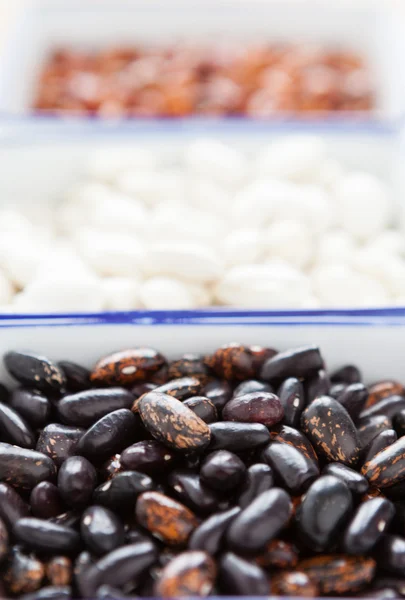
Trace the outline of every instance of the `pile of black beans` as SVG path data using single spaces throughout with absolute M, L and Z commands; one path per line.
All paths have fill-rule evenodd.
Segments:
M 56 363 L 35 353 L 9 352 L 4 356 L 5 367 L 20 386 L 11 391 L 0 384 L 0 596 L 48 600 L 76 598 L 174 597 L 220 595 L 355 596 L 385 598 L 405 597 L 405 389 L 399 382 L 390 380 L 365 385 L 358 369 L 350 364 L 328 374 L 318 347 L 312 346 L 281 352 L 268 348 L 230 343 L 207 355 L 186 354 L 171 362 L 151 347 L 130 349 L 102 358 L 91 371 L 69 361 Z

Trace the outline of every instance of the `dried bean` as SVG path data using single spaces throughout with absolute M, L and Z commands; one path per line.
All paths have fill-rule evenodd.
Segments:
M 222 414 L 224 420 L 228 421 L 254 423 L 261 423 L 269 427 L 281 421 L 284 415 L 284 411 L 279 399 L 275 394 L 263 392 L 253 392 L 253 393 L 241 395 L 233 398 L 225 405 Z
M 354 494 L 364 494 L 368 490 L 369 486 L 367 479 L 356 471 L 340 463 L 330 463 L 324 467 L 322 474 L 325 475 L 332 475 L 343 481 Z
M 363 465 L 369 461 L 374 458 L 377 454 L 386 448 L 391 445 L 397 440 L 397 436 L 396 432 L 392 429 L 387 429 L 380 432 L 364 449 L 362 455 L 362 459 Z
M 76 447 L 75 452 L 92 460 L 99 462 L 106 459 L 113 454 L 122 450 L 132 443 L 139 433 L 139 426 L 135 416 L 129 409 L 118 409 L 104 416 L 88 429 L 86 433 L 81 437 Z
M 323 361 L 318 347 L 314 346 L 299 348 L 279 353 L 265 362 L 261 370 L 260 379 L 267 381 L 275 381 L 288 378 L 288 377 L 305 378 L 315 373 L 323 367 Z
M 63 425 L 56 423 L 50 423 L 40 433 L 36 446 L 36 450 L 50 457 L 54 462 L 57 467 L 60 467 L 65 460 L 74 454 L 78 442 L 85 432 L 85 429 Z
M 164 393 L 169 395 L 181 401 L 185 400 L 190 397 L 197 396 L 201 391 L 203 387 L 199 379 L 194 377 L 182 377 L 184 378 L 174 379 L 154 389 L 157 392 Z
M 174 492 L 178 499 L 193 510 L 204 514 L 213 512 L 217 509 L 219 502 L 219 498 L 210 488 L 205 485 L 199 475 L 185 471 L 172 471 L 167 480 L 168 484 Z
M 335 476 L 325 475 L 315 481 L 308 490 L 296 513 L 296 519 L 300 536 L 303 543 L 316 552 L 328 550 L 334 546 L 342 529 L 349 521 L 352 510 L 352 496 L 346 484 Z
M 80 527 L 81 537 L 90 551 L 97 555 L 102 555 L 107 553 L 122 545 L 125 539 L 124 525 L 112 511 L 102 506 L 93 505 L 87 508 L 83 513 Z
M 150 392 L 142 397 L 139 402 L 139 411 L 144 425 L 151 434 L 159 441 L 170 447 L 182 452 L 201 451 L 206 448 L 210 441 L 210 431 L 208 425 L 187 407 L 178 400 L 166 394 L 155 392 Z
M 16 520 L 29 515 L 29 508 L 27 504 L 15 490 L 11 486 L 4 482 L 0 482 L 0 517 L 5 523 L 10 531 Z
M 375 383 L 369 386 L 368 387 L 369 396 L 367 401 L 365 407 L 366 408 L 370 407 L 379 402 L 383 399 L 395 395 L 405 395 L 405 391 L 404 386 L 400 383 L 396 381 L 392 380 L 384 380 Z
M 144 473 L 133 471 L 124 471 L 108 481 L 100 485 L 94 490 L 93 499 L 95 503 L 100 504 L 114 510 L 123 510 L 134 506 L 136 498 L 143 492 L 153 490 L 155 486 L 151 478 Z
M 227 532 L 227 542 L 229 547 L 236 552 L 251 554 L 259 553 L 264 550 L 269 541 L 278 535 L 278 534 L 288 522 L 290 518 L 292 510 L 292 506 L 290 498 L 284 490 L 279 488 L 276 488 L 263 492 L 233 520 Z
M 361 470 L 362 474 L 374 485 L 380 488 L 385 488 L 393 485 L 399 482 L 405 478 L 405 438 L 401 438 L 375 456 L 368 462 L 364 464 Z
M 70 600 L 73 596 L 73 592 L 71 586 L 46 586 L 37 591 L 21 596 L 21 600 Z
M 66 384 L 66 379 L 61 369 L 50 361 L 45 357 L 30 353 L 22 353 L 13 351 L 7 352 L 4 356 L 4 362 L 5 366 L 11 375 L 23 385 L 32 388 L 37 389 L 46 393 L 59 393 Z
M 74 392 L 77 392 L 88 389 L 91 385 L 90 378 L 90 371 L 82 366 L 70 361 L 59 361 L 58 366 L 64 374 L 66 379 L 66 385 L 68 389 Z
M 333 398 L 336 399 L 345 391 L 348 386 L 348 384 L 342 383 L 335 383 L 331 385 L 328 395 Z
M 100 599 L 109 600 L 122 600 L 129 597 L 124 594 L 119 590 L 111 586 L 107 585 L 102 585 L 97 589 L 96 594 L 96 598 Z
M 301 452 L 308 460 L 312 460 L 317 466 L 319 465 L 318 457 L 312 445 L 306 436 L 300 431 L 286 425 L 281 425 L 272 429 L 271 433 L 271 437 L 274 441 L 287 444 L 301 451 Z
M 68 506 L 75 507 L 81 507 L 86 505 L 90 500 L 97 482 L 97 474 L 95 469 L 91 463 L 85 458 L 80 456 L 75 456 L 67 459 L 62 465 L 58 474 L 58 488 L 63 500 Z
M 305 406 L 305 398 L 303 385 L 300 380 L 294 377 L 290 377 L 283 382 L 279 388 L 277 394 L 279 396 L 280 402 L 284 411 L 284 422 L 287 426 L 298 427 L 300 422 L 301 414 Z
M 274 479 L 272 469 L 267 464 L 261 463 L 257 463 L 250 466 L 247 470 L 245 480 L 240 489 L 237 502 L 240 507 L 244 508 L 250 504 L 253 500 L 255 498 L 263 492 L 273 487 Z
M 13 531 L 14 535 L 19 542 L 31 548 L 36 551 L 52 553 L 52 552 L 68 554 L 77 551 L 80 546 L 80 537 L 78 533 L 71 528 L 32 517 L 25 517 L 18 520 L 14 527 Z
M 133 394 L 123 388 L 115 387 L 114 388 L 85 390 L 77 393 L 65 396 L 57 405 L 59 417 L 63 423 L 87 428 L 106 415 L 118 409 L 131 408 L 134 400 Z
M 231 399 L 232 395 L 232 389 L 230 385 L 227 381 L 223 380 L 213 380 L 206 384 L 203 390 L 203 395 L 209 399 L 214 405 L 217 411 L 219 415 L 227 402 Z
M 323 369 L 321 369 L 309 379 L 306 382 L 305 389 L 305 393 L 306 403 L 309 404 L 315 399 L 321 396 L 328 395 L 331 384 L 328 373 Z
M 362 380 L 361 374 L 359 370 L 356 366 L 350 365 L 346 365 L 331 373 L 331 381 L 334 383 L 343 383 L 349 385 L 353 383 L 360 383 Z
M 71 510 L 62 513 L 50 519 L 53 523 L 75 529 L 79 527 L 81 515 L 81 511 L 77 510 Z
M 204 521 L 192 532 L 188 543 L 188 547 L 193 550 L 203 550 L 212 556 L 218 553 L 225 533 L 230 524 L 241 511 L 240 507 L 234 507 L 225 511 L 214 514 L 209 517 Z
M 214 422 L 218 420 L 218 415 L 217 410 L 213 403 L 207 398 L 202 396 L 196 396 L 185 401 L 182 403 L 191 410 L 201 419 L 208 424 Z
M 178 360 L 170 362 L 168 369 L 168 378 L 171 379 L 186 377 L 196 377 L 204 385 L 206 384 L 211 376 L 210 371 L 206 364 L 204 362 L 204 356 L 197 354 L 193 354 L 185 354 Z
M 131 445 L 122 452 L 120 460 L 121 465 L 126 469 L 144 472 L 150 474 L 158 473 L 172 465 L 176 458 L 175 453 L 164 445 L 155 440 L 145 440 Z
M 237 343 L 231 343 L 223 346 L 215 351 L 213 355 L 205 358 L 205 363 L 218 377 L 230 380 L 237 380 L 241 381 L 253 378 L 256 374 L 254 358 L 252 351 L 248 346 L 244 346 Z
M 228 596 L 232 595 L 259 596 L 268 596 L 270 592 L 268 579 L 264 571 L 255 563 L 244 559 L 230 552 L 223 554 L 220 560 L 219 566 L 220 572 L 220 584 L 222 593 Z
M 47 456 L 39 452 L 29 449 L 22 448 L 5 443 L 0 443 L 0 479 L 21 490 L 29 490 L 42 481 L 52 479 L 56 473 L 56 467 L 52 460 Z
M 2 441 L 10 443 L 23 448 L 35 448 L 36 438 L 31 428 L 14 409 L 0 402 L 0 436 Z
M 51 404 L 44 394 L 36 390 L 22 388 L 18 388 L 12 392 L 9 401 L 10 406 L 24 419 L 34 428 L 44 426 L 50 418 L 51 410 Z
M 51 586 L 69 586 L 72 580 L 73 570 L 72 562 L 70 558 L 65 556 L 56 556 L 49 560 L 46 565 L 46 576 Z
M 297 570 L 302 571 L 308 575 L 310 579 L 318 585 L 321 593 L 325 595 L 336 594 L 346 594 L 361 589 L 371 582 L 373 578 L 376 566 L 375 562 L 372 558 L 358 557 L 350 557 L 342 555 L 324 555 L 307 559 L 298 563 Z
M 134 385 L 130 390 L 135 399 L 139 398 L 141 396 L 145 393 L 152 391 L 158 387 L 158 385 L 153 383 L 145 382 L 141 383 L 139 383 Z
M 243 462 L 237 455 L 225 450 L 218 450 L 208 455 L 201 466 L 200 475 L 203 483 L 216 490 L 223 491 L 229 490 L 235 488 L 243 479 L 245 474 L 246 468 Z
M 360 444 L 363 451 L 368 448 L 369 445 L 380 432 L 385 430 L 392 429 L 392 423 L 391 419 L 383 415 L 376 415 L 372 417 L 364 420 L 358 426 L 358 435 L 360 440 Z
M 243 381 L 238 385 L 236 386 L 233 392 L 233 397 L 235 397 L 246 394 L 256 392 L 260 392 L 273 393 L 272 387 L 267 383 L 262 382 L 257 380 L 252 379 L 250 380 Z
M 351 418 L 343 406 L 337 401 L 331 398 L 324 396 L 313 401 L 303 413 L 301 421 L 303 430 L 307 435 L 315 447 L 330 461 L 341 462 L 347 465 L 352 465 L 356 464 L 359 458 L 360 450 L 360 443 L 356 429 Z
M 316 463 L 304 455 L 299 449 L 287 444 L 275 441 L 273 441 L 262 451 L 261 456 L 262 460 L 270 465 L 277 478 L 290 493 L 295 494 L 304 492 L 315 478 L 319 475 L 319 469 Z
M 263 424 L 239 423 L 232 422 L 220 422 L 214 423 L 209 426 L 211 434 L 211 440 L 209 448 L 212 450 L 221 449 L 237 452 L 254 449 L 267 444 L 270 440 L 270 435 L 268 430 Z
M 33 592 L 38 590 L 45 575 L 45 566 L 40 560 L 29 554 L 25 554 L 16 546 L 12 551 L 7 568 L 4 574 L 4 578 L 8 591 L 15 595 Z
M 198 526 L 198 521 L 194 514 L 186 507 L 178 502 L 163 494 L 154 491 L 141 494 L 137 500 L 136 509 L 136 516 L 140 525 L 165 542 L 170 545 L 185 545 L 191 533 Z
M 405 539 L 397 535 L 384 535 L 378 544 L 376 550 L 376 557 L 379 567 L 389 572 L 403 576 L 405 572 Z
M 387 528 L 390 524 L 394 516 L 395 510 L 393 503 L 384 498 L 373 498 L 359 506 L 344 535 L 343 546 L 344 550 L 349 554 L 366 554 L 372 550 Z
M 405 410 L 401 411 L 395 415 L 394 420 L 394 428 L 397 433 L 399 437 L 401 437 L 405 435 Z
M 99 467 L 99 473 L 102 478 L 108 480 L 110 479 L 123 470 L 123 466 L 121 463 L 121 454 L 115 454 Z
M 36 517 L 44 519 L 48 519 L 56 516 L 63 512 L 63 507 L 61 497 L 57 486 L 52 483 L 47 481 L 43 481 L 34 487 L 30 495 L 30 502 L 32 514 Z
M 354 383 L 347 386 L 336 398 L 345 408 L 353 420 L 356 421 L 359 417 L 364 407 L 368 397 L 368 389 L 361 383 Z
M 90 376 L 91 380 L 94 384 L 109 385 L 130 385 L 138 381 L 146 379 L 151 375 L 159 370 L 165 363 L 164 357 L 158 352 L 151 348 L 136 348 L 114 353 L 99 360 L 95 366 Z
M 8 531 L 6 525 L 4 521 L 0 520 L 0 562 L 1 562 L 7 557 L 9 550 L 9 536 Z
M 393 418 L 396 414 L 405 408 L 405 396 L 397 395 L 393 395 L 385 398 L 365 409 L 360 413 L 359 418 L 364 420 L 373 417 L 377 415 L 381 415 L 385 416 L 389 418 Z
M 295 597 L 317 597 L 319 594 L 319 587 L 303 572 L 296 571 L 292 572 L 285 572 L 281 573 L 272 579 L 271 584 L 271 593 L 275 595 Z
M 212 591 L 216 576 L 216 565 L 212 558 L 205 552 L 198 550 L 190 550 L 180 554 L 165 566 L 161 574 L 155 589 L 156 595 L 166 598 L 192 597 L 207 596 Z
M 295 567 L 298 562 L 298 552 L 292 543 L 286 542 L 282 540 L 276 539 L 270 542 L 263 553 L 256 557 L 256 560 L 259 565 L 266 568 L 271 568 L 269 567 L 286 569 Z

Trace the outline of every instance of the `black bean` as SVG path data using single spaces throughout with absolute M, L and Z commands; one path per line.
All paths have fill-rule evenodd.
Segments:
M 34 592 L 40 587 L 45 574 L 45 566 L 39 559 L 30 554 L 23 553 L 19 547 L 14 547 L 11 552 L 6 570 L 4 574 L 4 578 L 8 591 L 14 595 Z
M 207 423 L 211 423 L 217 421 L 218 417 L 217 410 L 213 403 L 208 398 L 201 396 L 196 396 L 185 401 L 182 403 L 191 410 L 200 418 Z
M 79 440 L 86 431 L 82 428 L 63 425 L 56 423 L 52 423 L 44 427 L 40 433 L 36 446 L 36 450 L 50 457 L 58 468 L 68 458 L 74 454 L 77 444 Z
M 382 431 L 367 445 L 363 451 L 362 456 L 362 460 L 363 464 L 364 464 L 371 460 L 377 454 L 392 444 L 397 440 L 397 436 L 396 432 L 392 429 L 387 429 Z
M 368 490 L 369 486 L 367 479 L 356 471 L 340 463 L 330 463 L 324 467 L 322 474 L 325 475 L 332 475 L 343 481 L 354 494 L 364 494 Z
M 67 586 L 46 586 L 37 591 L 27 594 L 20 597 L 20 600 L 69 600 L 73 597 L 73 593 L 71 587 Z
M 0 403 L 0 437 L 3 442 L 7 442 L 24 448 L 35 448 L 36 438 L 34 433 L 30 427 L 13 408 L 2 403 Z
M 158 386 L 157 384 L 146 382 L 142 383 L 139 383 L 134 385 L 130 390 L 136 400 L 138 398 L 142 395 L 157 388 Z
M 324 396 L 313 401 L 302 414 L 301 424 L 304 431 L 319 452 L 325 456 L 329 461 L 340 462 L 347 465 L 355 465 L 359 459 L 360 449 L 360 443 L 354 423 L 344 407 L 337 401 L 331 398 Z
M 305 378 L 316 373 L 319 370 L 323 368 L 323 361 L 318 347 L 314 346 L 309 346 L 298 348 L 279 353 L 265 362 L 261 370 L 260 379 L 267 381 L 276 381 L 290 377 Z
M 71 585 L 72 581 L 73 573 L 73 566 L 72 561 L 69 557 L 65 556 L 60 556 L 56 555 L 47 562 L 46 567 L 46 576 L 51 586 L 66 586 Z
M 368 397 L 368 389 L 361 383 L 354 383 L 348 385 L 336 398 L 346 409 L 350 416 L 355 421 L 359 418 L 360 414 L 363 409 Z
M 220 585 L 222 593 L 227 596 L 235 595 L 255 597 L 256 596 L 268 596 L 270 592 L 268 578 L 264 571 L 255 563 L 244 559 L 230 552 L 228 552 L 221 556 L 219 563 L 220 575 Z
M 330 388 L 328 395 L 333 398 L 336 399 L 343 393 L 348 386 L 348 384 L 342 383 L 333 383 Z
M 131 470 L 144 472 L 150 474 L 158 473 L 171 466 L 176 459 L 175 452 L 156 440 L 144 440 L 131 445 L 122 452 L 120 460 L 122 467 Z
M 224 421 L 228 421 L 252 423 L 261 423 L 269 427 L 281 421 L 284 415 L 284 411 L 279 399 L 275 394 L 263 392 L 254 392 L 235 397 L 228 402 L 223 409 L 222 414 Z
M 361 470 L 362 474 L 374 485 L 380 488 L 389 487 L 401 481 L 405 478 L 405 438 L 401 438 L 392 444 L 375 456 L 368 462 L 364 464 Z
M 204 362 L 204 356 L 199 354 L 185 353 L 180 359 L 170 362 L 168 370 L 168 375 L 169 379 L 179 378 L 187 376 L 192 376 L 198 378 L 203 384 L 207 382 L 210 377 L 210 370 Z
M 279 388 L 277 394 L 279 396 L 280 402 L 284 410 L 284 417 L 283 422 L 287 425 L 294 427 L 299 426 L 301 414 L 305 406 L 304 388 L 300 380 L 294 377 L 290 377 L 283 382 Z
M 256 375 L 255 362 L 255 358 L 251 349 L 249 346 L 244 346 L 238 343 L 231 343 L 223 345 L 219 348 L 210 356 L 206 356 L 204 360 L 205 364 L 219 377 L 229 380 L 236 380 L 241 381 L 252 378 Z
M 384 535 L 382 539 L 379 542 L 376 548 L 376 556 L 379 567 L 389 572 L 403 576 L 405 572 L 405 538 L 395 535 Z
M 230 526 L 227 532 L 227 542 L 229 546 L 233 551 L 247 554 L 257 553 L 263 550 L 268 542 L 278 534 L 288 522 L 290 518 L 292 510 L 292 504 L 288 495 L 283 489 L 277 488 L 263 492 L 248 506 L 237 516 Z
M 225 449 L 236 452 L 254 449 L 270 442 L 270 435 L 268 430 L 263 424 L 239 423 L 228 421 L 230 422 L 219 422 L 210 424 L 211 440 L 209 448 L 212 450 L 221 449 Z
M 125 542 L 128 544 L 139 543 L 145 541 L 151 541 L 150 535 L 146 532 L 137 527 L 130 525 L 131 528 L 126 530 L 125 535 Z
M 348 384 L 357 383 L 362 381 L 361 373 L 357 367 L 352 365 L 346 365 L 334 371 L 331 375 L 331 381 L 334 383 L 341 383 Z
M 402 480 L 397 483 L 391 486 L 384 488 L 384 495 L 393 500 L 400 500 L 404 498 L 405 496 L 405 480 Z
M 153 490 L 155 486 L 151 478 L 144 473 L 133 471 L 125 471 L 118 474 L 110 480 L 100 485 L 94 490 L 93 499 L 95 503 L 103 505 L 116 511 L 123 510 L 134 506 L 136 498 L 143 492 Z
M 5 523 L 10 531 L 14 524 L 18 519 L 29 515 L 29 506 L 14 489 L 6 483 L 2 482 L 0 484 L 0 517 Z
M 399 437 L 401 437 L 405 435 L 405 410 L 401 411 L 395 415 L 394 420 L 394 427 Z
M 392 429 L 392 423 L 391 419 L 386 416 L 382 415 L 376 415 L 365 420 L 358 424 L 358 434 L 360 441 L 361 447 L 363 451 L 366 449 L 373 440 L 380 432 L 388 429 Z
M 56 473 L 56 467 L 52 460 L 47 456 L 39 452 L 29 449 L 19 447 L 5 443 L 0 443 L 0 478 L 11 485 L 17 488 L 30 490 L 41 481 L 52 479 Z
M 93 465 L 85 458 L 81 456 L 74 456 L 67 459 L 62 465 L 58 474 L 58 488 L 64 502 L 71 507 L 78 507 L 85 506 L 90 500 L 97 482 L 97 474 Z
M 198 474 L 191 473 L 187 470 L 183 471 L 172 471 L 168 478 L 167 482 L 169 486 L 174 492 L 181 502 L 188 506 L 193 510 L 204 514 L 213 512 L 218 508 L 219 500 L 218 496 L 208 487 L 204 483 Z
M 30 353 L 24 353 L 12 351 L 4 354 L 4 363 L 9 373 L 23 385 L 48 393 L 59 393 L 66 384 L 66 379 L 61 369 L 45 357 Z
M 116 387 L 112 388 L 90 389 L 65 396 L 57 405 L 59 417 L 64 424 L 83 427 L 89 427 L 104 416 L 118 409 L 131 408 L 134 400 L 133 394 L 123 388 Z
M 205 552 L 198 550 L 188 550 L 176 556 L 166 565 L 165 565 L 155 586 L 155 592 L 157 596 L 165 598 L 196 597 L 207 596 L 212 590 L 216 577 L 217 567 L 213 559 Z
M 305 545 L 317 552 L 332 549 L 342 529 L 348 522 L 351 516 L 352 508 L 352 496 L 346 484 L 338 478 L 331 475 L 324 475 L 312 483 L 296 513 L 296 517 L 300 538 Z
M 199 379 L 194 377 L 181 377 L 183 378 L 173 379 L 165 384 L 156 388 L 155 387 L 155 391 L 167 394 L 182 401 L 194 396 L 196 396 L 201 392 L 203 387 Z
M 256 392 L 260 392 L 273 393 L 273 388 L 267 383 L 253 379 L 247 380 L 242 382 L 236 386 L 233 392 L 233 397 L 235 397 L 246 394 Z
M 0 382 L 0 402 L 3 402 L 7 404 L 9 401 L 10 393 L 8 389 L 4 384 Z
M 198 549 L 206 551 L 211 555 L 215 555 L 219 552 L 224 535 L 230 524 L 241 511 L 240 507 L 234 507 L 224 511 L 213 514 L 204 521 L 192 532 L 188 543 L 188 547 L 195 550 Z
M 317 467 L 319 464 L 318 457 L 312 445 L 306 436 L 300 431 L 286 425 L 281 425 L 272 429 L 271 433 L 271 437 L 274 441 L 287 444 L 296 448 L 301 451 L 308 460 L 312 460 Z
M 108 584 L 120 589 L 127 584 L 134 581 L 152 565 L 157 560 L 157 551 L 155 545 L 149 541 L 123 546 L 114 550 L 103 557 L 92 566 L 85 571 L 80 578 L 79 585 L 81 595 L 89 598 L 94 597 L 96 591 L 101 585 Z
M 36 517 L 44 519 L 48 519 L 54 517 L 63 512 L 63 505 L 58 488 L 52 482 L 44 481 L 34 487 L 30 496 L 30 502 L 32 514 Z
M 384 398 L 375 404 L 365 409 L 360 413 L 359 418 L 364 420 L 377 415 L 382 415 L 387 417 L 392 418 L 398 413 L 405 408 L 405 397 L 401 395 L 392 395 Z
M 105 460 L 113 454 L 125 448 L 134 441 L 139 433 L 139 426 L 135 415 L 129 409 L 120 409 L 107 414 L 90 427 L 86 433 L 80 439 L 76 447 L 76 453 L 84 456 L 94 461 L 99 462 Z
M 124 526 L 117 516 L 110 510 L 102 506 L 94 505 L 87 508 L 82 515 L 80 530 L 82 539 L 91 552 L 97 555 L 102 555 L 107 553 L 124 544 L 125 538 Z
M 22 388 L 18 388 L 12 392 L 9 401 L 10 406 L 18 413 L 33 427 L 41 427 L 48 421 L 51 413 L 51 404 L 44 394 L 36 390 Z
M 232 395 L 232 389 L 230 385 L 227 381 L 223 380 L 213 380 L 206 384 L 203 390 L 203 395 L 209 399 L 213 403 L 216 408 L 219 415 L 227 402 L 231 399 Z
M 277 477 L 277 478 L 290 493 L 297 494 L 304 492 L 315 478 L 319 475 L 319 469 L 315 462 L 307 458 L 298 448 L 283 443 L 273 441 L 265 448 L 261 454 L 262 460 L 270 465 Z
M 66 385 L 68 389 L 74 392 L 77 392 L 88 389 L 91 385 L 90 378 L 90 371 L 82 366 L 70 361 L 58 361 L 58 366 L 64 374 L 66 379 Z
M 121 454 L 115 454 L 102 464 L 98 469 L 100 477 L 107 480 L 113 477 L 124 469 L 123 465 L 121 463 Z
M 309 378 L 305 383 L 305 396 L 307 404 L 311 403 L 314 399 L 328 394 L 331 384 L 328 373 L 324 369 L 320 369 L 320 370 Z
M 271 467 L 263 463 L 257 463 L 250 466 L 247 470 L 245 479 L 238 493 L 238 498 L 237 502 L 240 507 L 244 508 L 250 504 L 259 494 L 273 487 L 274 481 L 273 473 Z
M 13 533 L 18 541 L 36 551 L 50 553 L 54 552 L 59 553 L 69 553 L 77 551 L 80 546 L 80 537 L 78 533 L 71 528 L 32 517 L 26 517 L 18 520 L 14 527 Z
M 343 544 L 344 551 L 350 554 L 366 554 L 371 551 L 389 526 L 394 516 L 395 510 L 393 503 L 384 498 L 373 498 L 359 505 L 357 510 L 344 535 Z
M 237 455 L 225 450 L 218 450 L 208 455 L 201 466 L 200 475 L 203 483 L 216 490 L 223 491 L 235 488 L 243 479 L 246 471 L 246 467 L 242 461 Z

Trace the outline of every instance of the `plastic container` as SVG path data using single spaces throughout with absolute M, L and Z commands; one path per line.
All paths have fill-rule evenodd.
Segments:
M 325 2 L 321 0 L 274 0 L 270 2 L 230 0 L 178 0 L 168 3 L 163 0 L 122 0 L 119 4 L 114 0 L 33 0 L 17 20 L 0 59 L 0 114 L 26 114 L 32 102 L 35 83 L 47 52 L 56 46 L 80 47 L 97 49 L 116 44 L 133 44 L 138 42 L 159 43 L 190 38 L 194 41 L 224 38 L 255 42 L 264 41 L 310 42 L 352 50 L 361 55 L 369 66 L 376 90 L 376 110 L 365 117 L 393 119 L 401 115 L 405 109 L 402 61 L 404 46 L 401 24 L 402 15 L 391 0 L 385 2 L 369 0 Z M 348 119 L 352 115 L 332 114 L 330 119 Z

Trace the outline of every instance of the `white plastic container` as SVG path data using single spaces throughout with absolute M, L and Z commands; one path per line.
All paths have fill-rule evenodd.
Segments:
M 46 54 L 56 46 L 80 47 L 97 49 L 116 44 L 133 44 L 145 42 L 162 43 L 184 39 L 203 40 L 226 38 L 244 41 L 277 41 L 318 43 L 355 51 L 363 56 L 370 69 L 376 88 L 376 110 L 373 116 L 393 119 L 405 111 L 404 77 L 402 66 L 405 45 L 402 29 L 403 15 L 392 0 L 338 0 L 326 2 L 322 0 L 274 0 L 267 2 L 260 0 L 174 0 L 170 2 L 163 0 L 70 0 L 32 0 L 17 21 L 0 59 L 0 111 L 4 114 L 19 114 L 28 112 L 33 98 L 35 85 Z M 346 119 L 342 113 L 332 118 Z

